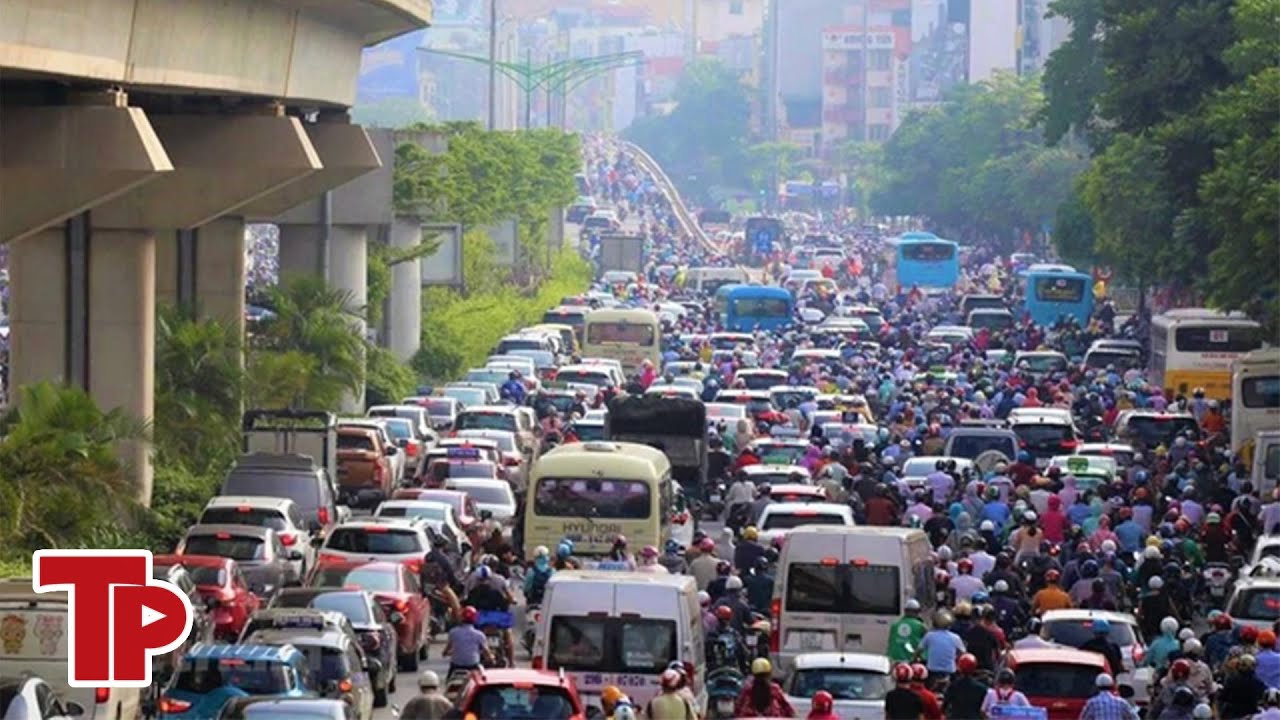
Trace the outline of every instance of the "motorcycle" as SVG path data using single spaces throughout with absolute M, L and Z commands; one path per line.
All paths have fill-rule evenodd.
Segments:
M 522 645 L 527 655 L 532 657 L 534 644 L 536 639 L 535 630 L 539 613 L 540 606 L 536 604 L 529 604 L 526 609 L 526 616 L 525 629 L 522 636 Z
M 738 503 L 729 509 L 728 515 L 724 524 L 726 528 L 732 529 L 736 535 L 745 527 L 749 524 L 750 518 L 751 504 L 747 503 Z
M 769 642 L 772 626 L 768 618 L 758 613 L 753 613 L 751 625 L 747 629 L 744 639 L 748 661 L 760 658 L 769 659 Z
M 706 520 L 717 520 L 724 511 L 723 499 L 727 490 L 727 485 L 723 479 L 716 479 L 714 480 L 708 480 L 707 497 L 706 501 L 702 506 L 701 517 Z
M 511 667 L 513 658 L 509 657 L 504 633 L 513 626 L 513 618 L 511 612 L 499 611 L 481 611 L 475 626 L 482 631 L 486 637 L 486 645 L 490 658 L 490 662 L 487 666 L 493 668 L 500 668 Z
M 1207 609 L 1222 609 L 1231 590 L 1235 574 L 1228 563 L 1216 562 L 1209 562 L 1202 571 L 1202 599 Z
M 708 673 L 705 684 L 707 693 L 707 720 L 720 720 L 734 717 L 737 698 L 741 693 L 745 683 L 745 676 L 734 667 L 727 666 L 715 669 Z

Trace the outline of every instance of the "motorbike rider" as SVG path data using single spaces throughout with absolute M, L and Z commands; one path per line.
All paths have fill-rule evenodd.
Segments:
M 628 549 L 628 539 L 623 535 L 620 534 L 615 537 L 611 548 L 606 556 L 607 561 L 624 564 L 628 570 L 634 570 L 636 565 L 635 561 Z
M 904 616 L 890 626 L 889 630 L 890 640 L 887 654 L 891 662 L 910 662 L 915 658 L 920 649 L 922 640 L 926 632 L 926 628 L 919 616 L 921 607 L 919 601 L 912 597 L 904 604 Z
M 527 396 L 527 390 L 522 380 L 522 376 L 520 370 L 512 370 L 508 375 L 508 379 L 500 386 L 500 397 L 516 405 L 523 405 Z
M 1107 660 L 1110 667 L 1115 668 L 1124 668 L 1122 654 L 1119 645 L 1109 637 L 1111 626 L 1107 619 L 1095 617 L 1091 622 L 1092 637 L 1081 645 L 1080 649 L 1097 653 L 1103 655 Z
M 683 554 L 683 548 L 678 540 L 670 538 L 664 543 L 664 553 L 658 558 L 658 562 L 667 569 L 669 573 L 674 575 L 685 574 L 688 572 L 688 565 Z
M 550 562 L 549 551 L 545 546 L 538 546 L 535 550 L 534 562 L 531 569 L 526 573 L 523 584 L 523 590 L 527 608 L 532 608 L 541 605 L 547 583 L 555 571 Z
M 933 620 L 933 628 L 926 633 L 921 641 L 921 655 L 924 659 L 935 687 L 942 687 L 957 670 L 958 658 L 966 652 L 963 640 L 950 629 L 953 622 L 952 614 L 944 608 L 935 612 Z
M 827 690 L 819 690 L 813 696 L 811 700 L 811 708 L 810 713 L 806 716 L 806 720 L 840 720 L 840 718 L 834 711 L 834 698 Z
M 641 549 L 635 569 L 635 572 L 655 574 L 670 574 L 665 566 L 659 563 L 659 552 L 657 548 L 651 545 L 646 545 Z
M 1142 664 L 1156 669 L 1157 673 L 1163 672 L 1167 665 L 1171 656 L 1179 651 L 1180 645 L 1176 635 L 1179 629 L 1179 625 L 1176 619 L 1171 617 L 1164 617 L 1160 623 L 1160 635 L 1148 644 L 1147 653 Z
M 981 703 L 982 717 L 992 717 L 992 707 L 999 706 L 1029 707 L 1030 703 L 1024 693 L 1016 689 L 1014 672 L 1007 668 L 1003 668 L 996 674 L 995 686 L 989 689 Z
M 735 545 L 734 552 L 733 566 L 740 573 L 744 573 L 755 567 L 758 560 L 762 558 L 767 550 L 758 542 L 759 533 L 756 527 L 748 526 L 743 530 L 741 541 Z
M 928 687 L 929 673 L 927 667 L 921 663 L 915 663 L 911 665 L 912 678 L 911 689 L 919 696 L 924 709 L 923 716 L 926 720 L 943 720 L 943 716 L 940 702 L 938 698 Z
M 468 606 L 463 608 L 461 615 L 461 623 L 450 630 L 443 654 L 451 659 L 448 676 L 452 676 L 458 670 L 470 670 L 478 668 L 492 659 L 488 649 L 487 638 L 484 633 L 474 626 L 479 616 L 476 608 Z
M 754 568 L 746 574 L 743 582 L 747 600 L 752 610 L 763 615 L 769 615 L 774 585 L 774 576 L 771 570 L 772 563 L 767 553 L 765 556 L 758 559 Z
M 925 711 L 924 704 L 919 695 L 912 689 L 912 681 L 913 675 L 911 666 L 905 662 L 898 662 L 893 667 L 893 677 L 895 681 L 895 688 L 886 693 L 884 700 L 884 715 L 886 720 L 920 720 Z
M 580 564 L 573 555 L 574 546 L 571 540 L 563 539 L 557 546 L 555 562 L 553 564 L 555 570 L 559 570 L 580 569 Z
M 462 587 L 447 551 L 449 543 L 443 535 L 432 535 L 432 549 L 426 555 L 419 574 L 422 586 L 436 593 L 447 608 L 449 619 L 456 619 L 461 611 L 461 605 L 456 589 Z
M 713 669 L 726 666 L 732 667 L 745 674 L 748 668 L 744 639 L 742 635 L 733 624 L 734 616 L 733 608 L 723 605 L 715 607 L 713 613 L 716 623 L 714 629 L 707 634 L 707 658 Z
M 435 671 L 427 670 L 421 673 L 418 680 L 420 694 L 410 699 L 399 713 L 399 720 L 442 720 L 454 709 L 454 705 L 441 692 L 439 676 Z
M 616 686 L 610 685 L 603 688 L 600 698 L 601 702 L 601 708 L 606 720 L 613 720 L 615 711 L 620 701 L 626 699 L 626 695 Z
M 468 579 L 469 588 L 465 602 L 471 609 L 492 613 L 509 613 L 514 600 L 503 578 L 486 565 L 480 565 Z M 501 628 L 507 658 L 514 658 L 514 635 L 509 622 L 507 627 Z
M 773 680 L 773 671 L 771 662 L 764 658 L 757 658 L 750 664 L 751 676 L 744 685 L 735 705 L 734 718 L 766 717 L 771 718 L 795 718 L 795 711 L 790 705 L 780 685 Z M 670 717 L 650 715 L 650 717 Z
M 958 672 L 947 685 L 942 704 L 945 717 L 962 718 L 980 718 L 982 706 L 989 690 L 988 685 L 975 676 L 978 666 L 977 658 L 965 652 L 956 659 L 956 668 Z
M 692 720 L 698 716 L 696 708 L 681 691 L 681 674 L 674 669 L 667 669 L 660 675 L 660 693 L 651 700 L 645 708 L 645 717 L 650 718 L 671 718 L 675 720 L 685 719 Z

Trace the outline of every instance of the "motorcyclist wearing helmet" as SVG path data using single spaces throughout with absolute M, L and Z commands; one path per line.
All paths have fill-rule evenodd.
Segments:
M 1095 652 L 1104 656 L 1111 668 L 1123 668 L 1123 657 L 1119 645 L 1114 641 L 1110 639 L 1111 625 L 1109 621 L 1104 618 L 1095 618 L 1091 621 L 1092 637 L 1080 646 L 1081 650 Z
M 923 663 L 913 663 L 911 667 L 912 679 L 911 689 L 920 697 L 924 710 L 923 717 L 927 720 L 943 720 L 940 698 L 929 689 L 929 671 Z
M 443 654 L 451 659 L 448 675 L 452 675 L 457 670 L 468 670 L 480 668 L 481 664 L 491 660 L 487 645 L 487 639 L 484 633 L 474 626 L 479 616 L 476 607 L 467 606 L 462 610 L 461 623 L 450 630 Z
M 752 621 L 752 611 L 750 605 L 744 595 L 744 583 L 740 577 L 731 575 L 725 581 L 723 594 L 717 599 L 713 593 L 713 602 L 718 606 L 729 607 L 733 612 L 733 622 L 737 630 L 745 636 Z
M 1169 664 L 1169 671 L 1161 680 L 1159 689 L 1148 711 L 1148 716 L 1156 720 L 1185 718 L 1189 716 L 1190 710 L 1196 703 L 1198 698 L 1194 690 L 1188 683 L 1191 671 L 1191 664 L 1187 659 L 1180 658 Z
M 806 716 L 806 720 L 840 720 L 840 718 L 834 711 L 834 698 L 827 690 L 819 690 L 813 696 L 811 700 L 811 708 L 810 713 Z
M 768 717 L 773 718 L 795 718 L 794 710 L 790 705 L 780 685 L 773 680 L 773 671 L 771 662 L 764 658 L 757 658 L 750 664 L 751 676 L 744 685 L 735 705 L 734 718 Z M 666 715 L 650 715 L 650 717 L 677 717 Z
M 1165 617 L 1160 622 L 1160 635 L 1149 643 L 1147 650 L 1147 654 L 1142 664 L 1156 669 L 1157 673 L 1163 672 L 1169 663 L 1170 656 L 1178 652 L 1180 647 L 1177 635 L 1179 628 L 1179 622 L 1174 617 Z
M 1232 618 L 1227 613 L 1220 613 L 1211 619 L 1212 628 L 1203 641 L 1206 662 L 1212 669 L 1217 670 L 1226 659 L 1234 643 L 1233 633 L 1234 631 Z
M 1280 720 L 1280 689 L 1274 688 L 1269 688 L 1264 695 L 1264 710 L 1258 714 L 1254 716 L 1254 720 Z
M 966 652 L 963 640 L 951 630 L 953 615 L 944 609 L 934 613 L 933 628 L 927 632 L 921 641 L 921 653 L 931 677 L 934 681 L 934 687 L 941 687 L 957 670 L 957 663 L 960 656 Z
M 427 592 L 436 594 L 446 607 L 450 621 L 456 619 L 460 614 L 462 606 L 457 593 L 462 586 L 447 550 L 449 542 L 443 535 L 432 535 L 432 550 L 425 555 L 419 574 L 420 582 Z
M 919 616 L 921 607 L 919 603 L 914 597 L 906 601 L 904 608 L 904 616 L 889 627 L 889 643 L 887 655 L 891 662 L 897 662 L 902 663 L 909 662 L 915 658 L 920 649 L 922 640 L 926 632 L 926 628 Z
M 566 538 L 557 545 L 555 562 L 553 564 L 555 570 L 561 570 L 580 569 L 581 565 L 573 555 L 574 549 L 574 545 L 572 541 Z
M 981 704 L 982 717 L 993 717 L 992 708 L 996 706 L 1030 707 L 1030 703 L 1024 694 L 1015 688 L 1015 676 L 1013 671 L 1007 668 L 1002 668 L 997 674 L 995 680 L 995 686 L 988 690 Z
M 470 587 L 465 601 L 468 606 L 480 611 L 492 613 L 509 613 L 514 600 L 505 579 L 496 573 L 487 565 L 482 564 L 471 575 L 468 580 Z M 514 658 L 514 634 L 509 622 L 507 627 L 501 627 L 504 644 L 508 658 Z
M 628 549 L 628 539 L 623 535 L 620 534 L 615 537 L 611 548 L 607 555 L 607 561 L 614 563 L 620 563 L 626 566 L 626 570 L 635 570 L 636 564 L 635 560 Z
M 660 676 L 660 693 L 651 700 L 645 708 L 645 716 L 649 718 L 697 718 L 697 712 L 695 707 L 681 691 L 682 681 L 681 674 L 673 669 L 667 669 Z
M 977 677 L 978 661 L 972 654 L 964 653 L 956 661 L 957 674 L 953 676 L 947 687 L 942 703 L 942 707 L 946 717 L 955 718 L 980 718 L 983 702 L 989 690 L 988 686 Z
M 659 551 L 655 546 L 647 545 L 642 548 L 639 554 L 635 571 L 640 573 L 659 574 L 665 575 L 670 573 L 666 567 L 659 563 Z
M 884 702 L 884 715 L 886 720 L 920 720 L 925 711 L 924 704 L 919 695 L 912 689 L 913 675 L 911 666 L 906 662 L 898 662 L 893 667 L 892 673 L 896 686 L 885 695 Z
M 732 564 L 727 560 L 718 560 L 715 567 L 716 577 L 707 585 L 707 591 L 714 602 L 718 603 L 726 590 L 726 585 L 733 572 Z
M 1268 688 L 1256 675 L 1256 658 L 1251 654 L 1245 653 L 1236 658 L 1234 672 L 1228 674 L 1221 690 L 1217 695 L 1218 705 L 1218 716 L 1222 718 L 1246 718 L 1256 714 Z
M 1045 575 L 1045 587 L 1040 590 L 1033 596 L 1031 605 L 1034 613 L 1039 614 L 1052 610 L 1073 608 L 1073 604 L 1068 594 L 1060 586 L 1061 573 L 1056 570 L 1049 570 Z
M 658 558 L 657 562 L 667 569 L 670 574 L 686 574 L 688 571 L 688 566 L 683 553 L 684 548 L 679 541 L 673 538 L 669 538 L 664 545 L 664 553 Z
M 734 611 L 730 606 L 718 605 L 712 612 L 716 625 L 706 636 L 706 656 L 712 669 L 723 666 L 732 667 L 745 674 L 749 668 L 743 636 L 734 625 Z
M 516 405 L 523 405 L 527 396 L 527 390 L 522 380 L 521 374 L 519 370 L 512 370 L 508 376 L 508 380 L 504 382 L 500 388 L 500 397 L 503 399 Z
M 526 573 L 523 584 L 523 590 L 527 608 L 532 608 L 540 605 L 544 595 L 546 585 L 556 569 L 551 566 L 549 549 L 544 546 L 539 546 L 535 549 L 534 561 L 530 570 Z
M 758 560 L 764 556 L 766 548 L 759 543 L 759 530 L 754 526 L 748 526 L 742 531 L 741 540 L 734 547 L 733 568 L 740 573 L 746 573 L 755 567 Z
M 441 720 L 454 710 L 454 705 L 441 692 L 439 675 L 435 672 L 427 669 L 419 675 L 418 682 L 420 694 L 410 699 L 401 711 L 399 715 L 400 720 Z
M 754 568 L 744 576 L 743 582 L 747 601 L 752 610 L 766 616 L 769 614 L 774 585 L 774 576 L 772 570 L 772 563 L 769 557 L 770 553 L 776 557 L 776 551 L 770 549 L 765 556 L 758 559 Z
M 601 708 L 606 720 L 614 720 L 615 711 L 620 701 L 627 699 L 627 697 L 620 689 L 612 685 L 604 687 L 600 695 L 601 704 Z

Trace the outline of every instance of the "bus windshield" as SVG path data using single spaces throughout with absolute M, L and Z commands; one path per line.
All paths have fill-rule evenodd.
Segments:
M 638 520 L 647 519 L 651 513 L 651 492 L 649 484 L 638 480 L 611 480 L 595 478 L 542 478 L 537 484 L 534 505 L 535 514 L 541 516 Z
M 1088 288 L 1084 279 L 1080 278 L 1048 276 L 1050 277 L 1039 277 L 1034 280 L 1034 291 L 1036 299 L 1043 302 L 1072 303 L 1078 303 L 1082 301 Z
M 736 315 L 744 317 L 763 317 L 772 318 L 789 317 L 791 313 L 789 304 L 786 300 L 778 298 L 737 298 L 732 301 L 732 310 Z
M 623 343 L 648 347 L 654 344 L 656 335 L 654 327 L 650 325 L 621 322 L 612 323 L 590 323 L 587 328 L 587 342 L 591 344 L 612 343 Z
M 949 243 L 941 242 L 936 243 L 922 242 L 908 243 L 901 246 L 902 258 L 907 261 L 934 262 L 954 259 L 956 250 L 955 246 Z

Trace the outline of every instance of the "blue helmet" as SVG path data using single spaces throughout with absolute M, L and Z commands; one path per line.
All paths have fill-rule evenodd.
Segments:
M 1135 474 L 1134 480 L 1136 484 L 1145 484 L 1148 480 L 1149 476 L 1147 470 L 1138 470 Z
M 567 542 L 562 542 L 558 545 L 556 553 L 558 558 L 565 559 L 569 558 L 572 554 L 573 550 L 572 544 Z
M 1099 573 L 1099 565 L 1095 559 L 1090 559 L 1081 564 L 1081 574 L 1084 578 L 1089 579 L 1097 577 Z
M 1029 451 L 1023 450 L 1018 453 L 1018 461 L 1023 463 L 1028 464 L 1033 462 L 1033 457 Z
M 682 546 L 680 542 L 673 538 L 669 538 L 666 542 L 664 547 L 667 553 L 672 554 L 678 554 L 682 548 Z
M 1104 618 L 1094 618 L 1091 625 L 1094 633 L 1100 635 L 1110 633 L 1110 622 Z
M 975 605 L 981 604 L 985 604 L 989 602 L 989 596 L 987 592 L 981 590 L 974 593 L 971 597 L 971 603 Z

